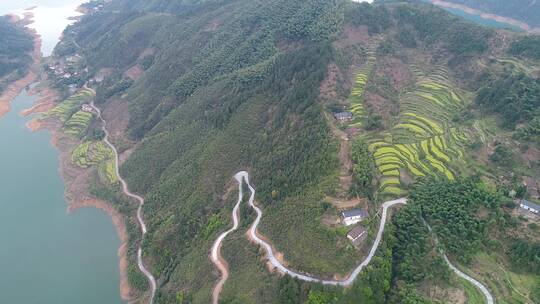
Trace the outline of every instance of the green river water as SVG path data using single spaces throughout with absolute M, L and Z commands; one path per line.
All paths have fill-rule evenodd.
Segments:
M 59 163 L 58 154 L 50 142 L 51 136 L 47 130 L 33 133 L 26 128 L 25 123 L 31 118 L 24 118 L 18 115 L 21 110 L 30 106 L 36 98 L 23 92 L 12 102 L 12 110 L 0 120 L 0 303 L 38 303 L 42 304 L 77 303 L 83 304 L 110 303 L 121 303 L 119 292 L 119 276 L 117 250 L 119 246 L 119 240 L 110 217 L 103 212 L 93 208 L 80 209 L 75 214 L 69 215 L 65 212 L 67 204 L 63 196 L 64 186 L 58 170 Z

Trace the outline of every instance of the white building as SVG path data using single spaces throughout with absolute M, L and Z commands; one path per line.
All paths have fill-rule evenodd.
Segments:
M 523 199 L 522 201 L 521 199 L 520 206 L 521 208 L 526 210 L 530 212 L 535 214 L 539 214 L 540 212 L 540 206 L 536 204 L 529 201 Z
M 368 216 L 368 215 L 367 211 L 359 209 L 354 209 L 350 210 L 347 210 L 342 212 L 342 220 L 345 226 L 347 226 L 355 224 L 359 222 Z
M 89 105 L 87 104 L 83 104 L 81 108 L 83 110 L 81 111 L 89 112 L 93 112 L 93 108 Z
M 335 119 L 341 122 L 348 121 L 352 120 L 353 118 L 353 114 L 350 112 L 339 112 L 334 114 Z

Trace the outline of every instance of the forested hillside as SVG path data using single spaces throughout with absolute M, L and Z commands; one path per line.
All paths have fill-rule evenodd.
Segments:
M 96 88 L 96 104 L 102 108 L 114 141 L 122 155 L 121 173 L 133 191 L 145 197 L 144 213 L 149 231 L 143 244 L 144 259 L 159 284 L 155 303 L 208 303 L 218 274 L 208 256 L 215 237 L 231 225 L 230 215 L 237 193 L 232 177 L 239 170 L 249 170 L 252 184 L 257 188 L 256 203 L 265 211 L 259 231 L 272 242 L 290 268 L 324 278 L 343 278 L 367 255 L 379 224 L 379 205 L 386 200 L 410 195 L 410 203 L 394 212 L 376 256 L 351 288 L 328 287 L 297 281 L 268 270 L 258 247 L 246 240 L 245 233 L 255 214 L 243 204 L 241 211 L 241 227 L 224 242 L 222 250 L 231 272 L 222 292 L 221 303 L 440 303 L 449 298 L 473 303 L 482 297 L 472 285 L 454 276 L 437 249 L 442 248 L 459 266 L 483 280 L 498 298 L 511 303 L 522 303 L 523 298 L 539 300 L 540 284 L 536 238 L 526 237 L 539 229 L 535 221 L 520 215 L 508 194 L 533 199 L 522 184 L 522 177 L 539 178 L 539 143 L 529 139 L 538 135 L 538 75 L 537 38 L 476 26 L 429 5 L 387 1 L 381 4 L 360 4 L 344 0 L 176 0 L 115 0 L 86 4 L 87 15 L 66 30 L 52 60 L 80 58 L 72 68 L 82 73 L 73 84 Z M 106 200 L 127 217 L 129 237 L 129 281 L 134 290 L 132 298 L 144 301 L 148 284 L 134 263 L 140 236 L 135 219 L 135 207 L 122 195 L 114 178 L 104 182 L 102 169 L 90 186 L 93 195 Z M 353 247 L 339 218 L 342 205 L 355 205 L 370 213 L 362 224 L 368 233 L 365 242 Z M 78 137 L 84 140 L 100 140 L 99 124 L 91 122 L 89 117 Z M 351 120 L 337 122 L 332 115 L 343 110 L 352 114 Z M 514 282 L 498 273 L 490 277 L 493 267 L 503 267 Z M 69 111 L 63 111 L 63 121 L 81 120 Z M 68 91 L 61 81 L 50 80 L 60 89 Z M 62 104 L 71 105 L 81 92 Z M 78 161 L 82 148 L 72 153 Z
M 33 37 L 21 26 L 16 24 L 7 16 L 0 16 L 0 93 L 5 89 L 8 84 L 24 76 L 27 72 L 32 61 L 31 56 L 31 52 L 34 46 Z

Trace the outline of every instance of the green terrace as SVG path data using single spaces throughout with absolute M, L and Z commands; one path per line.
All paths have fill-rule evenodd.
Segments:
M 82 143 L 72 151 L 71 158 L 72 163 L 81 168 L 89 168 L 93 166 L 97 166 L 99 176 L 101 181 L 107 184 L 115 184 L 118 180 L 114 165 L 114 155 L 112 150 L 102 141 L 87 141 Z
M 363 68 L 356 74 L 354 86 L 353 87 L 351 93 L 347 99 L 350 104 L 349 111 L 353 114 L 353 118 L 348 127 L 358 128 L 362 128 L 363 121 L 366 117 L 364 106 L 364 100 L 363 96 L 365 91 L 365 87 L 368 81 L 370 75 L 373 69 L 376 59 L 373 51 L 368 51 L 368 57 L 366 66 Z
M 444 68 L 438 67 L 426 75 L 414 65 L 411 69 L 417 80 L 414 90 L 406 93 L 400 99 L 400 113 L 394 126 L 380 138 L 371 140 L 369 147 L 375 158 L 376 166 L 380 174 L 379 193 L 385 197 L 394 197 L 406 194 L 406 188 L 402 182 L 402 173 L 407 172 L 411 178 L 430 176 L 440 176 L 454 181 L 457 169 L 452 164 L 459 162 L 464 162 L 464 148 L 471 140 L 474 132 L 452 123 L 452 117 L 461 111 L 467 104 L 461 93 L 453 87 Z
M 93 96 L 93 92 L 87 89 L 83 89 L 78 92 L 57 105 L 47 113 L 43 114 L 42 119 L 53 118 L 61 122 L 65 133 L 75 138 L 80 138 L 85 134 L 87 129 L 94 117 L 94 113 L 87 111 L 81 109 L 82 105 L 89 102 Z

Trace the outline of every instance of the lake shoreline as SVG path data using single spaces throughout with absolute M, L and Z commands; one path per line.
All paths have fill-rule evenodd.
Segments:
M 124 217 L 108 203 L 92 197 L 88 194 L 87 183 L 82 183 L 69 182 L 70 179 L 78 179 L 73 177 L 85 173 L 70 165 L 70 152 L 76 142 L 66 143 L 66 135 L 62 133 L 60 125 L 33 119 L 26 124 L 27 128 L 34 132 L 45 129 L 51 132 L 51 145 L 57 150 L 60 163 L 59 171 L 65 188 L 64 197 L 67 203 L 67 213 L 71 214 L 80 208 L 93 207 L 103 211 L 110 217 L 120 240 L 120 245 L 117 251 L 119 262 L 120 278 L 119 287 L 121 299 L 126 301 L 133 300 L 127 276 L 128 260 L 127 256 L 128 240 L 127 228 L 124 221 Z M 32 54 L 32 63 L 27 74 L 23 77 L 11 83 L 0 96 L 0 119 L 11 110 L 11 102 L 32 84 L 41 79 L 40 64 L 42 58 L 41 47 L 42 43 L 40 34 L 27 26 L 33 22 L 33 16 L 32 12 L 27 12 L 22 19 L 15 15 L 10 15 L 12 22 L 21 23 L 34 38 L 34 50 Z M 30 94 L 39 96 L 31 108 L 23 110 L 18 114 L 25 116 L 46 112 L 55 106 L 60 101 L 59 94 L 53 89 L 46 86 L 40 88 L 30 89 Z
M 480 10 L 469 7 L 464 5 L 446 1 L 440 0 L 429 0 L 434 5 L 446 8 L 451 8 L 455 9 L 460 10 L 468 14 L 478 16 L 484 19 L 491 20 L 501 23 L 503 23 L 518 27 L 529 33 L 540 33 L 540 28 L 533 27 L 525 23 L 512 18 L 484 12 Z
M 89 207 L 93 207 L 103 211 L 111 218 L 120 241 L 120 245 L 117 252 L 119 259 L 120 281 L 119 285 L 121 299 L 128 301 L 133 299 L 132 291 L 128 282 L 127 270 L 129 265 L 127 253 L 128 243 L 128 235 L 126 226 L 124 216 L 116 210 L 107 202 L 98 199 L 89 194 L 88 187 L 88 175 L 92 169 L 82 169 L 75 166 L 71 163 L 71 151 L 79 143 L 63 133 L 61 125 L 54 121 L 42 120 L 35 118 L 27 123 L 27 128 L 34 132 L 42 130 L 48 130 L 51 134 L 51 145 L 57 150 L 60 163 L 58 168 L 65 187 L 65 191 L 64 196 L 67 203 L 67 214 L 75 213 L 79 208 Z M 31 93 L 40 96 L 31 108 L 23 110 L 18 114 L 25 116 L 47 112 L 61 101 L 58 93 L 53 89 L 48 86 L 37 88 Z

